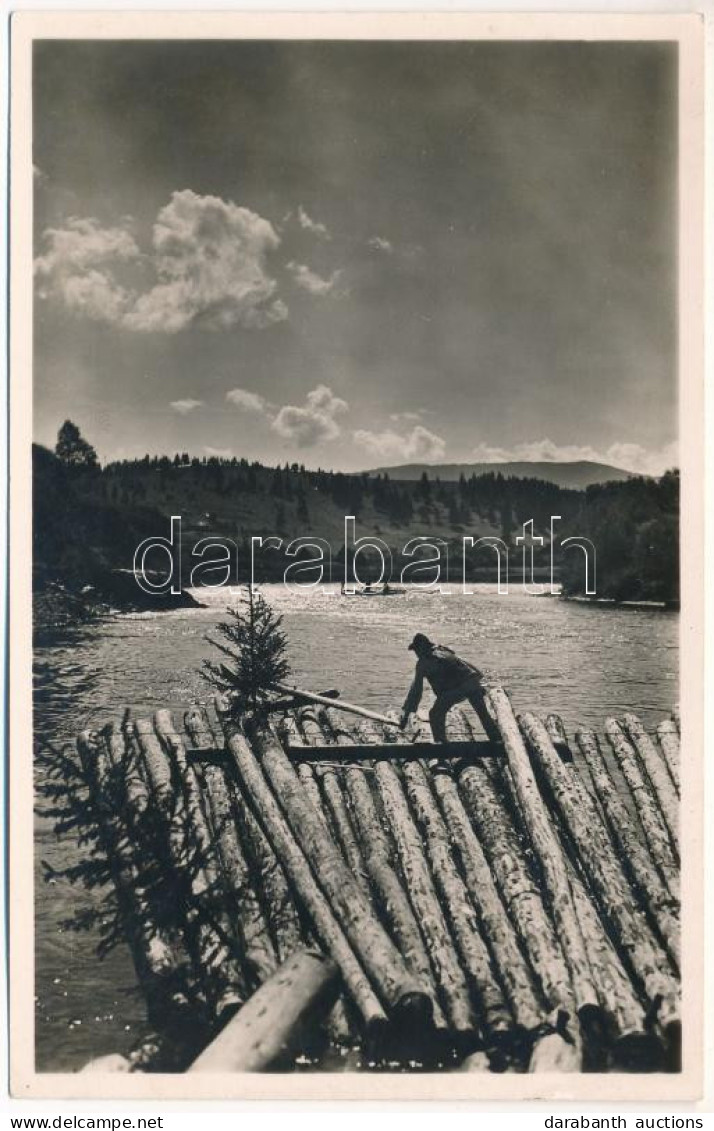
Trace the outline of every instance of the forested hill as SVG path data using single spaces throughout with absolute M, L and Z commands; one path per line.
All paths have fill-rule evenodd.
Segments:
M 438 477 L 445 482 L 459 481 L 462 477 L 469 478 L 494 473 L 507 478 L 521 478 L 536 479 L 570 489 L 583 490 L 589 486 L 606 482 L 624 481 L 635 477 L 633 473 L 613 466 L 592 461 L 582 460 L 578 461 L 518 461 L 499 463 L 479 463 L 426 465 L 422 464 L 409 464 L 375 469 L 367 473 L 372 476 L 387 474 L 391 479 L 399 481 L 411 481 L 420 479 L 425 472 L 432 478 Z
M 446 483 L 424 472 L 418 481 L 396 483 L 387 475 L 353 475 L 309 469 L 295 463 L 274 469 L 240 459 L 192 458 L 185 454 L 118 462 L 100 467 L 92 448 L 73 430 L 68 443 L 59 443 L 55 454 L 37 445 L 34 450 L 34 574 L 37 593 L 56 583 L 80 594 L 88 585 L 110 603 L 125 605 L 135 586 L 133 577 L 117 572 L 131 569 L 135 547 L 146 537 L 168 535 L 171 515 L 181 515 L 184 577 L 191 576 L 191 551 L 197 540 L 211 536 L 230 540 L 238 547 L 238 579 L 246 580 L 251 535 L 278 536 L 285 543 L 307 534 L 329 543 L 337 567 L 343 559 L 345 515 L 355 515 L 357 536 L 377 535 L 393 549 L 399 567 L 399 549 L 416 536 L 438 537 L 449 545 L 452 580 L 461 580 L 461 540 L 495 534 L 511 547 L 512 576 L 520 570 L 521 552 L 513 540 L 532 518 L 535 532 L 547 537 L 551 515 L 561 515 L 557 533 L 586 535 L 597 545 L 599 595 L 674 600 L 677 588 L 678 474 L 671 473 L 659 480 L 636 478 L 575 491 L 532 478 L 506 478 L 493 472 Z M 257 580 L 278 580 L 287 562 L 282 551 L 262 554 Z M 564 586 L 574 594 L 582 588 L 582 554 L 572 552 L 563 575 Z M 474 561 L 473 580 L 494 579 L 495 554 L 486 547 Z M 536 561 L 543 577 L 549 561 L 547 540 Z

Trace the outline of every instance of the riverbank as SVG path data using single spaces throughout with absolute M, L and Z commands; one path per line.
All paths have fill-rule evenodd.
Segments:
M 93 622 L 108 616 L 131 612 L 160 611 L 202 607 L 202 603 L 185 590 L 178 594 L 148 594 L 135 584 L 129 588 L 124 580 L 115 577 L 100 589 L 91 585 L 76 589 L 59 580 L 51 580 L 36 588 L 33 597 L 33 627 L 35 632 L 53 630 L 69 629 Z

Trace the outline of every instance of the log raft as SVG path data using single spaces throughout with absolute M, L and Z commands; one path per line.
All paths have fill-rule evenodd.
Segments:
M 156 1056 L 142 1049 L 122 1060 L 122 1071 L 282 1071 L 306 1063 L 324 1069 L 557 1072 L 676 1069 L 680 1036 L 678 863 L 679 732 L 673 719 L 663 720 L 652 738 L 634 714 L 607 720 L 604 730 L 615 760 L 594 732 L 579 731 L 571 749 L 558 716 L 516 715 L 503 688 L 491 687 L 485 701 L 502 743 L 484 741 L 467 712 L 451 712 L 447 743 L 434 744 L 423 727 L 403 736 L 390 718 L 323 696 L 283 687 L 271 713 L 240 717 L 224 697 L 204 706 L 111 724 L 78 736 L 77 751 L 108 874 L 116 889 L 119 928 L 128 942 L 153 1028 Z M 190 1038 L 176 1045 L 177 1012 Z

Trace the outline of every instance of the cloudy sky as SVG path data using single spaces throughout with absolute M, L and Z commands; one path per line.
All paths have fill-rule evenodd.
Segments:
M 350 469 L 410 461 L 588 457 L 654 473 L 676 462 L 676 48 L 667 44 L 482 44 L 49 42 L 36 46 L 34 112 L 36 257 L 35 430 L 38 441 L 51 445 L 64 418 L 73 418 L 104 459 L 179 451 Z

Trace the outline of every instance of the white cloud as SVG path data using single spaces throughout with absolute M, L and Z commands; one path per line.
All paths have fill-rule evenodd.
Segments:
M 170 406 L 173 410 L 181 415 L 186 415 L 203 405 L 204 401 L 191 398 L 186 398 L 170 402 Z
M 405 425 L 419 423 L 425 414 L 425 410 L 419 409 L 420 410 L 399 412 L 390 414 L 389 418 L 393 423 Z
M 206 456 L 210 458 L 227 459 L 231 459 L 233 456 L 233 451 L 229 448 L 216 448 L 209 446 L 204 446 L 204 452 Z
M 347 402 L 336 396 L 327 385 L 320 385 L 307 394 L 305 406 L 283 406 L 272 421 L 272 428 L 283 438 L 295 443 L 299 447 L 311 447 L 319 443 L 336 439 L 341 435 L 341 429 L 336 417 L 348 410 L 349 406 Z
M 520 461 L 539 462 L 556 461 L 563 462 L 588 461 L 607 464 L 641 474 L 658 475 L 678 464 L 678 445 L 672 442 L 658 450 L 649 450 L 636 443 L 614 443 L 602 449 L 587 445 L 557 445 L 547 438 L 542 440 L 522 442 L 510 448 L 497 447 L 482 443 L 476 446 L 472 452 L 473 460 L 480 462 L 507 462 Z
M 217 330 L 237 326 L 260 329 L 288 318 L 287 306 L 275 295 L 277 284 L 268 272 L 267 257 L 281 242 L 271 223 L 257 214 L 231 202 L 185 190 L 173 193 L 170 201 L 159 213 L 153 229 L 151 253 L 143 256 L 127 227 L 101 228 L 95 219 L 70 219 L 64 229 L 48 229 L 44 234 L 47 251 L 34 262 L 40 297 L 57 297 L 74 312 L 140 332 L 175 333 L 191 325 Z M 153 270 L 158 281 L 143 291 L 118 282 L 117 267 L 139 264 Z
M 373 236 L 368 241 L 368 246 L 374 250 L 388 254 L 393 254 L 394 248 L 390 241 L 379 236 Z
M 308 231 L 312 234 L 321 238 L 329 240 L 331 237 L 330 232 L 324 224 L 311 218 L 301 204 L 297 211 L 297 219 L 299 224 L 302 229 Z
M 134 263 L 140 259 L 139 249 L 132 235 L 122 227 L 102 228 L 96 219 L 90 218 L 81 219 L 72 217 L 64 229 L 50 228 L 44 234 L 46 252 L 35 260 L 34 268 L 39 298 L 58 298 L 72 311 L 97 321 L 116 322 L 121 320 L 131 300 L 130 293 L 116 281 L 113 272 L 117 265 Z
M 305 265 L 291 261 L 286 265 L 296 284 L 314 295 L 324 295 L 332 291 L 341 274 L 340 270 L 334 271 L 328 279 L 324 279 Z
M 644 474 L 658 476 L 671 469 L 679 466 L 679 446 L 676 441 L 668 444 L 657 450 L 648 450 L 637 444 L 627 443 L 615 443 L 609 446 L 604 455 L 605 462 Z
M 139 297 L 133 310 L 126 318 L 126 325 L 135 330 L 175 332 L 191 324 L 199 324 L 212 329 L 228 328 L 237 325 L 249 328 L 263 328 L 288 316 L 284 304 L 273 299 L 277 284 L 267 273 L 266 255 L 278 247 L 279 237 L 270 223 L 255 213 L 214 196 L 201 196 L 189 190 L 173 193 L 170 203 L 161 210 L 153 229 L 154 262 L 159 281 L 151 290 Z
M 436 462 L 444 458 L 447 444 L 444 439 L 418 423 L 408 434 L 401 434 L 389 429 L 378 432 L 359 430 L 354 433 L 354 440 L 376 458 L 382 461 L 421 462 Z
M 249 413 L 262 414 L 268 410 L 269 406 L 267 401 L 259 394 L 255 393 L 239 388 L 235 388 L 226 392 L 226 400 L 239 409 Z

